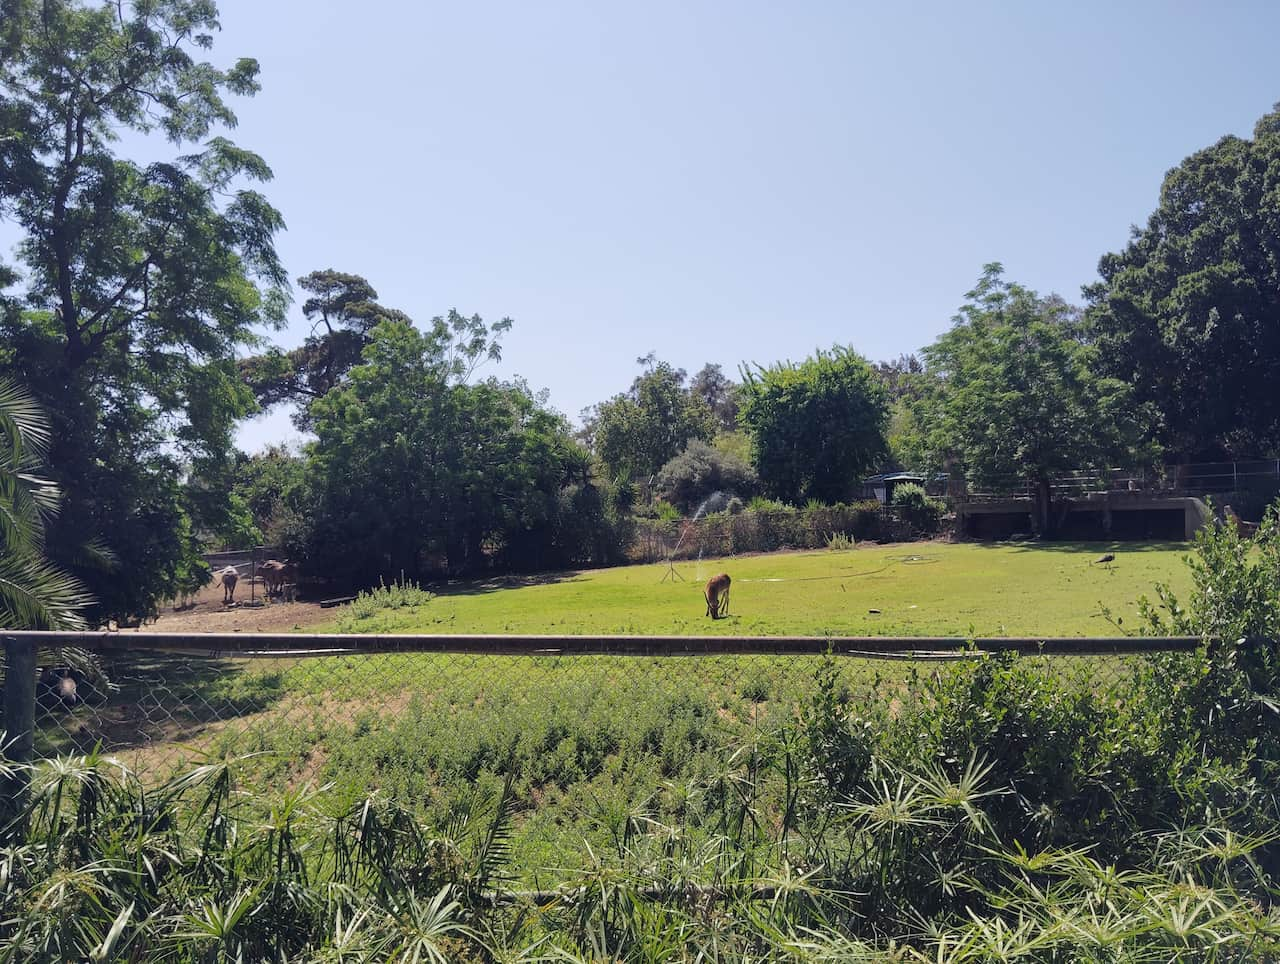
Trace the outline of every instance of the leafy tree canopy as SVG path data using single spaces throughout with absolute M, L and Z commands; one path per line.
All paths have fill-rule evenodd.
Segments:
M 305 459 L 284 445 L 273 445 L 256 454 L 237 453 L 235 459 L 233 496 L 245 506 L 262 540 L 269 545 L 277 546 L 286 543 L 298 524 L 296 517 L 306 509 Z
M 716 419 L 718 432 L 732 432 L 736 430 L 740 405 L 740 386 L 725 375 L 720 365 L 708 363 L 692 377 L 689 387 L 690 394 L 703 400 Z
M 377 293 L 365 278 L 327 268 L 298 278 L 298 286 L 311 295 L 302 306 L 304 316 L 312 322 L 312 331 L 301 346 L 290 351 L 273 349 L 262 355 L 244 359 L 241 363 L 241 373 L 264 409 L 286 402 L 298 405 L 292 421 L 303 431 L 311 427 L 310 404 L 336 387 L 359 360 L 374 327 L 382 321 L 409 321 L 408 316 L 397 310 L 384 307 L 377 302 Z
M 884 455 L 887 405 L 884 387 L 871 364 L 852 350 L 838 345 L 830 351 L 819 351 L 801 364 L 783 363 L 766 368 L 743 369 L 743 399 L 740 421 L 751 436 L 756 470 L 768 495 L 795 503 L 815 499 L 830 503 L 850 500 L 860 488 L 863 474 Z
M 1091 338 L 1096 339 L 1102 370 L 1133 385 L 1136 400 L 1153 405 L 1164 444 L 1177 456 L 1199 459 L 1236 455 L 1270 455 L 1280 451 L 1280 263 L 1280 112 L 1279 108 L 1257 122 L 1252 140 L 1229 136 L 1187 158 L 1164 178 L 1158 207 L 1121 252 L 1104 256 L 1098 265 L 1102 280 L 1086 289 Z
M 610 476 L 645 480 L 657 473 L 667 462 L 681 452 L 691 439 L 710 441 L 715 433 L 715 417 L 704 398 L 685 390 L 686 372 L 658 359 L 652 354 L 637 360 L 646 369 L 635 380 L 628 392 L 600 404 L 586 414 L 587 434 Z
M 193 557 L 195 528 L 218 529 L 225 519 L 192 517 L 193 506 L 183 497 L 182 472 L 201 477 L 226 460 L 234 422 L 253 409 L 253 397 L 238 377 L 235 354 L 257 342 L 256 329 L 282 323 L 288 284 L 272 242 L 283 221 L 252 184 L 271 178 L 265 162 L 214 131 L 236 124 L 225 96 L 254 94 L 258 64 L 245 58 L 225 70 L 200 59 L 218 26 L 216 6 L 208 0 L 168 0 L 88 6 L 75 0 L 9 1 L 0 20 L 0 217 L 20 229 L 21 309 L 4 312 L 0 366 L 20 373 L 50 413 L 54 432 L 47 467 L 67 496 L 61 516 L 48 528 L 48 550 L 63 563 L 77 563 L 86 534 L 97 534 L 113 550 L 130 578 L 113 579 L 90 567 L 74 566 L 100 602 L 99 617 L 146 613 L 175 589 L 180 568 Z M 160 133 L 176 146 L 200 143 L 189 153 L 145 166 L 117 156 L 112 149 L 121 130 Z M 220 513 L 225 499 L 205 506 Z
M 317 441 L 310 448 L 309 483 L 315 495 L 308 554 L 313 567 L 324 574 L 367 585 L 379 576 L 417 578 L 445 567 L 454 572 L 477 571 L 486 565 L 490 552 L 539 546 L 544 562 L 555 559 L 555 533 L 562 487 L 585 480 L 590 459 L 573 439 L 564 418 L 544 408 L 525 386 L 488 380 L 472 384 L 468 380 L 480 362 L 499 353 L 496 335 L 507 329 L 507 321 L 489 328 L 479 317 L 465 318 L 455 313 L 435 320 L 425 333 L 400 320 L 381 323 L 373 330 L 361 364 L 351 369 L 348 380 L 313 405 Z
M 878 362 L 875 367 L 878 374 L 882 380 L 887 394 L 891 401 L 897 401 L 905 397 L 911 397 L 918 393 L 917 386 L 925 371 L 924 361 L 915 354 L 901 354 L 895 360 Z
M 1042 297 L 1029 289 L 1004 281 L 1000 264 L 990 264 L 950 329 L 923 351 L 933 380 L 915 406 L 915 423 L 923 434 L 920 447 L 937 468 L 955 459 L 970 479 L 995 488 L 1007 488 L 1018 480 L 1034 483 L 1039 494 L 1041 527 L 1052 528 L 1048 513 L 1050 484 L 1057 476 L 1072 470 L 1106 465 L 1132 458 L 1142 445 L 1144 415 L 1125 383 L 1096 373 L 1096 349 L 1081 338 L 1080 312 L 1056 296 Z

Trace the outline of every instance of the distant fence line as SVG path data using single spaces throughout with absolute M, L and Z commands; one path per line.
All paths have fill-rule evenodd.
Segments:
M 1058 474 L 1051 486 L 1054 495 L 1063 497 L 1084 495 L 1091 492 L 1132 491 L 1190 496 L 1226 494 L 1259 486 L 1280 486 L 1280 458 L 1228 462 L 1169 464 L 1141 467 L 1116 467 L 1079 470 Z M 1034 494 L 1034 487 L 1022 478 L 1007 477 L 982 485 L 974 483 L 964 498 L 976 500 Z
M 215 572 L 231 565 L 240 570 L 252 567 L 270 559 L 284 559 L 285 551 L 279 546 L 258 546 L 246 548 L 203 553 L 202 557 Z

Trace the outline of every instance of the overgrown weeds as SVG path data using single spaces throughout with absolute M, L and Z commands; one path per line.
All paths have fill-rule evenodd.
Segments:
M 367 621 L 385 613 L 405 609 L 417 609 L 425 606 L 434 598 L 433 594 L 412 581 L 396 581 L 389 585 L 380 581 L 379 587 L 359 592 L 355 599 L 344 608 L 336 623 L 338 632 L 353 632 L 368 631 Z
M 841 532 L 834 532 L 828 535 L 826 542 L 826 546 L 829 550 L 836 551 L 848 551 L 856 548 L 856 539 L 847 533 Z

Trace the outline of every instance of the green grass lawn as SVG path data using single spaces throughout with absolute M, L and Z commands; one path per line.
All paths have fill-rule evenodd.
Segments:
M 876 635 L 998 636 L 1003 635 L 1090 636 L 1116 635 L 1116 629 L 1098 614 L 1104 605 L 1130 625 L 1140 595 L 1153 596 L 1153 585 L 1164 581 L 1180 592 L 1190 585 L 1183 544 L 1085 544 L 1011 545 L 921 543 L 840 551 L 789 552 L 675 564 L 682 581 L 663 580 L 667 565 L 648 565 L 560 574 L 532 580 L 501 580 L 436 587 L 437 597 L 427 606 L 340 619 L 335 628 L 351 632 L 571 634 Z M 733 577 L 729 618 L 714 622 L 706 617 L 702 589 L 706 579 L 724 570 Z M 1106 550 L 1118 556 L 1110 567 L 1090 563 Z

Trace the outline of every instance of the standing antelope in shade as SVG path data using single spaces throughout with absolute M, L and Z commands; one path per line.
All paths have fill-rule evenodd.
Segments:
M 233 566 L 229 566 L 219 572 L 221 586 L 224 588 L 224 605 L 229 604 L 234 602 L 234 593 L 239 577 L 237 569 Z
M 283 597 L 286 585 L 295 585 L 297 580 L 297 565 L 292 562 L 283 562 L 272 559 L 263 563 L 259 568 L 268 597 L 273 595 Z
M 1227 520 L 1234 521 L 1238 531 L 1241 536 L 1248 537 L 1253 536 L 1256 532 L 1258 527 L 1258 523 L 1247 522 L 1241 519 L 1230 505 L 1224 505 L 1224 515 Z
M 713 577 L 707 582 L 704 593 L 707 604 L 707 615 L 714 619 L 728 615 L 729 590 L 731 581 L 728 574 L 722 573 Z

